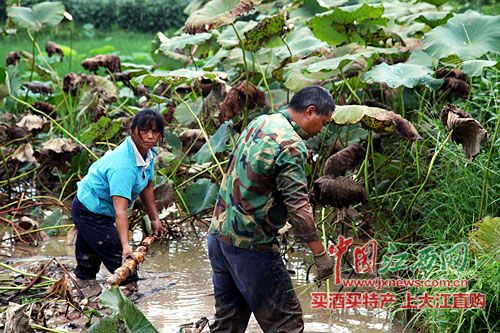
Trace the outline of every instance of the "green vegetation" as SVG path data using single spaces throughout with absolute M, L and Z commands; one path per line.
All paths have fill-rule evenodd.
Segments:
M 179 219 L 209 217 L 228 157 L 241 129 L 259 114 L 274 112 L 284 106 L 293 92 L 316 83 L 332 91 L 339 106 L 330 125 L 307 143 L 315 159 L 307 168 L 318 224 L 326 242 L 335 242 L 338 235 L 357 237 L 361 243 L 374 238 L 380 245 L 377 263 L 389 252 L 408 252 L 415 262 L 419 252 L 429 246 L 444 250 L 466 241 L 470 246 L 467 264 L 461 269 L 434 267 L 424 270 L 404 270 L 382 274 L 386 278 L 468 279 L 468 288 L 454 289 L 428 288 L 431 296 L 441 292 L 478 292 L 486 294 L 486 308 L 408 310 L 392 309 L 394 315 L 405 319 L 408 328 L 434 332 L 499 331 L 499 247 L 498 249 L 500 174 L 500 94 L 499 73 L 500 17 L 462 10 L 465 4 L 454 11 L 444 0 L 404 3 L 393 1 L 382 4 L 353 4 L 342 1 L 274 1 L 270 2 L 213 0 L 193 2 L 186 10 L 189 15 L 182 30 L 171 36 L 160 32 L 154 36 L 116 32 L 105 34 L 80 26 L 74 39 L 64 27 L 62 12 L 52 11 L 33 20 L 23 19 L 11 9 L 9 13 L 19 35 L 2 38 L 2 57 L 10 51 L 20 51 L 7 67 L 0 67 L 0 143 L 2 147 L 0 206 L 3 221 L 20 234 L 18 211 L 31 202 L 21 189 L 36 188 L 35 200 L 44 200 L 48 209 L 54 204 L 67 208 L 74 193 L 76 180 L 85 174 L 91 162 L 121 141 L 129 119 L 139 108 L 150 107 L 161 111 L 169 125 L 157 162 L 158 185 L 168 185 Z M 361 203 L 350 202 L 350 189 L 327 191 L 326 183 L 347 177 L 349 183 L 364 190 L 368 201 Z M 65 60 L 49 57 L 43 47 L 48 39 L 57 43 Z M 132 229 L 140 225 L 142 217 L 133 209 Z M 419 294 L 421 289 L 394 289 L 401 297 L 408 291 Z M 51 25 L 60 35 L 46 37 Z M 79 64 L 87 57 L 85 76 Z M 348 209 L 338 203 L 353 203 Z M 162 206 L 171 202 L 163 197 Z

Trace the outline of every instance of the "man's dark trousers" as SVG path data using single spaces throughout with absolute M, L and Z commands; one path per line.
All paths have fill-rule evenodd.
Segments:
M 264 333 L 279 332 L 294 333 L 303 332 L 304 326 L 300 303 L 293 289 L 292 282 L 279 253 L 254 251 L 235 247 L 219 240 L 213 235 L 208 236 L 208 251 L 213 273 L 213 281 L 216 306 L 215 322 L 210 326 L 211 332 L 229 332 L 234 333 L 245 332 L 252 311 Z

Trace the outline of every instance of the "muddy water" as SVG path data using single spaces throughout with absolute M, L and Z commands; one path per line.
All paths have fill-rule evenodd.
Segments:
M 135 297 L 136 304 L 159 331 L 163 333 L 178 332 L 180 325 L 196 321 L 202 317 L 212 318 L 214 309 L 214 301 L 212 293 L 211 273 L 205 238 L 192 238 L 166 244 L 154 244 L 146 260 L 141 267 L 139 289 Z M 385 311 L 369 311 L 362 309 L 345 311 L 318 309 L 310 309 L 310 292 L 315 291 L 327 291 L 324 285 L 321 290 L 307 282 L 304 263 L 304 253 L 297 252 L 289 257 L 288 269 L 293 271 L 292 279 L 303 308 L 306 332 L 401 332 L 401 328 L 390 324 Z M 53 237 L 43 242 L 38 248 L 19 246 L 12 250 L 0 248 L 0 261 L 11 260 L 17 257 L 22 261 L 39 261 L 56 256 L 74 266 L 73 248 L 64 245 L 64 238 Z M 253 316 L 246 332 L 262 332 Z M 102 266 L 98 278 L 102 283 L 109 274 Z M 11 256 L 10 260 L 5 255 Z

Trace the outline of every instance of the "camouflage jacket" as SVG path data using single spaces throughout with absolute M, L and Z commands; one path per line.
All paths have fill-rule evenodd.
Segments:
M 262 251 L 278 251 L 277 231 L 284 226 L 288 216 L 296 240 L 300 242 L 309 242 L 319 239 L 314 222 L 312 208 L 309 202 L 305 169 L 307 150 L 304 140 L 307 135 L 290 117 L 288 111 L 284 110 L 274 114 L 261 116 L 252 121 L 242 133 L 230 158 L 227 169 L 220 188 L 209 232 L 218 238 L 237 247 Z

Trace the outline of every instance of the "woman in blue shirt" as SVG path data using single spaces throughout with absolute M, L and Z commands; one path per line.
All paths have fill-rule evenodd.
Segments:
M 125 258 L 132 254 L 133 250 L 129 243 L 129 225 L 126 211 L 139 196 L 151 221 L 153 232 L 161 237 L 164 232 L 156 208 L 152 182 L 154 175 L 153 161 L 155 154 L 153 148 L 164 135 L 164 122 L 161 114 L 149 109 L 138 112 L 133 119 L 131 125 L 131 134 L 117 147 L 113 150 L 108 152 L 97 161 L 92 164 L 86 176 L 77 184 L 78 188 L 71 210 L 73 221 L 78 231 L 77 236 L 75 253 L 77 264 L 75 274 L 85 288 L 85 282 L 94 283 L 101 263 L 112 273 L 120 266 Z M 121 284 L 138 281 L 137 271 Z

